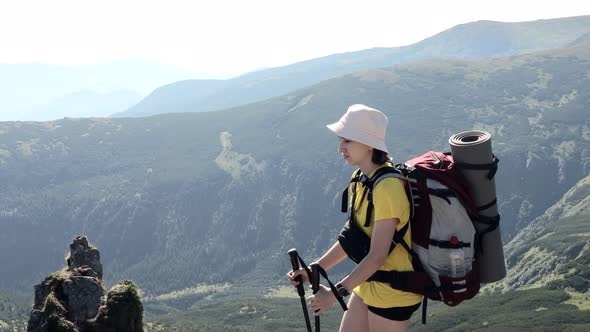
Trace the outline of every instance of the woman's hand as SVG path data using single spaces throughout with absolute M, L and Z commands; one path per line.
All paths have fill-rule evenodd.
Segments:
M 294 279 L 301 275 L 301 283 L 305 283 L 309 281 L 309 278 L 306 271 L 302 268 L 301 268 L 297 271 L 291 271 L 287 273 L 287 277 L 293 286 L 298 286 L 299 282 Z
M 310 308 L 314 313 L 315 316 L 319 316 L 328 310 L 337 300 L 330 288 L 320 284 L 320 286 L 317 293 L 313 295 L 308 298 L 308 303 Z

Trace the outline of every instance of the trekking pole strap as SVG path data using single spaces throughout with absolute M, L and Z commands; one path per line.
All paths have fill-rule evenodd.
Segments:
M 339 295 L 337 290 L 335 286 L 329 279 L 326 271 L 318 264 L 317 267 L 321 276 L 327 281 L 329 285 L 332 292 L 345 312 L 348 309 L 346 304 L 344 301 L 343 297 Z
M 327 272 L 318 264 L 316 265 L 320 275 L 327 281 L 329 285 L 332 292 L 338 301 L 344 311 L 348 310 L 346 303 L 345 303 L 343 298 L 339 295 L 337 290 L 335 286 L 330 280 L 328 277 Z M 297 253 L 297 257 L 301 265 L 311 279 L 312 275 L 311 271 L 301 257 Z M 313 285 L 313 283 L 310 278 L 310 281 Z

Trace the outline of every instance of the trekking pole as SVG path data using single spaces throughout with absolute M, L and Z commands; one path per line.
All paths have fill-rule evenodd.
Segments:
M 312 285 L 312 289 L 313 295 L 317 293 L 319 289 L 319 274 L 320 268 L 319 264 L 315 263 L 310 264 L 311 272 L 310 280 Z M 315 332 L 320 332 L 320 316 L 315 316 Z
M 297 288 L 298 294 L 300 298 L 303 310 L 305 320 L 307 329 L 308 332 L 312 332 L 311 325 L 308 313 L 307 306 L 305 298 L 305 292 L 303 284 L 300 275 L 299 275 L 294 279 L 300 283 L 296 286 Z M 298 271 L 299 267 L 298 254 L 295 248 L 293 248 L 288 251 L 290 258 L 293 271 Z M 307 276 L 310 278 L 312 276 Z

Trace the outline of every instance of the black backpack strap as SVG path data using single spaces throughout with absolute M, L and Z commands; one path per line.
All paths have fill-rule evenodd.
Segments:
M 349 219 L 352 223 L 356 222 L 354 218 L 354 206 L 356 199 L 356 184 L 360 181 L 365 187 L 359 205 L 360 206 L 366 195 L 368 200 L 368 205 L 365 223 L 364 227 L 369 227 L 374 207 L 372 201 L 372 190 L 375 185 L 383 179 L 389 177 L 393 177 L 408 180 L 408 178 L 401 174 L 398 170 L 393 167 L 383 167 L 378 169 L 372 178 L 370 179 L 363 174 L 362 176 L 359 168 L 355 173 L 350 183 L 354 183 L 353 188 L 353 193 L 351 207 L 349 214 Z M 409 227 L 409 221 L 403 228 L 396 232 L 395 232 L 389 252 L 393 251 L 398 244 L 403 243 L 405 244 L 404 237 Z M 348 195 L 348 188 L 343 192 L 342 207 L 343 207 L 342 211 L 346 213 L 345 206 L 348 207 L 347 201 Z
M 396 165 L 395 167 L 389 166 L 379 168 L 371 178 L 374 187 L 382 180 L 386 178 L 390 178 L 391 177 L 413 182 L 416 181 L 406 176 Z
M 349 199 L 348 201 L 350 187 L 350 183 L 354 183 L 358 182 L 360 178 L 361 170 L 357 169 L 354 174 L 349 184 L 344 190 L 342 194 L 341 208 L 341 212 L 345 213 L 348 211 Z M 356 190 L 353 192 L 353 196 L 355 194 Z M 353 198 L 353 203 L 354 201 L 354 196 Z
M 377 169 L 371 178 L 367 178 L 362 181 L 363 185 L 368 189 L 367 200 L 368 198 L 368 205 L 366 214 L 366 218 L 364 226 L 369 227 L 373 213 L 374 208 L 373 201 L 373 190 L 380 181 L 388 177 L 393 177 L 402 179 L 407 180 L 408 178 L 402 175 L 400 171 L 393 167 L 388 166 Z
M 427 309 L 428 299 L 426 296 L 423 296 L 422 309 L 422 324 L 426 324 Z
M 495 230 L 499 227 L 500 216 L 499 214 L 492 217 L 488 217 L 480 215 L 476 217 L 478 222 L 487 225 L 486 229 L 481 231 L 477 234 L 476 243 L 476 248 L 477 252 L 483 253 L 483 245 L 480 245 L 483 241 L 484 236 L 491 232 Z
M 392 288 L 422 295 L 426 294 L 426 288 L 435 287 L 428 275 L 424 272 L 415 272 L 383 271 L 379 270 L 367 280 L 370 281 L 374 281 L 389 284 Z M 428 297 L 423 295 L 422 307 L 422 323 L 426 324 L 427 303 Z
M 477 210 L 480 212 L 488 209 L 496 205 L 497 203 L 497 198 L 494 198 L 493 200 L 488 203 L 478 207 L 477 206 Z
M 426 272 L 404 271 L 389 271 L 377 270 L 367 281 L 372 281 L 386 283 L 395 289 L 418 294 L 425 294 L 428 288 L 429 289 L 435 286 Z
M 348 207 L 349 201 L 348 203 L 349 191 L 349 186 L 348 186 L 343 190 L 342 194 L 341 207 L 341 212 L 343 213 L 347 213 L 348 211 Z
M 469 248 L 471 245 L 471 243 L 468 243 L 460 241 L 456 243 L 454 243 L 451 241 L 441 241 L 433 239 L 429 239 L 429 245 L 437 246 L 437 247 L 445 249 L 450 249 Z
M 476 164 L 466 163 L 454 162 L 454 166 L 455 165 L 460 168 L 474 170 L 489 170 L 487 177 L 490 181 L 494 177 L 497 171 L 498 167 L 499 159 L 494 155 L 492 155 L 493 158 L 491 163 L 485 164 Z
M 400 229 L 400 230 L 395 232 L 390 249 L 390 254 L 397 245 L 401 243 L 405 243 L 404 238 L 409 228 L 409 222 Z
M 367 178 L 364 178 L 366 179 L 362 182 L 365 187 L 366 191 L 367 193 L 368 191 L 367 198 L 368 202 L 366 214 L 366 219 L 364 225 L 364 227 L 369 227 L 373 211 L 374 206 L 373 205 L 373 181 Z M 361 200 L 361 205 L 362 203 L 362 198 Z

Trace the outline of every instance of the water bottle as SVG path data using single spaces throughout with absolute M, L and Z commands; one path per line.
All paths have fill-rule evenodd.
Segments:
M 457 278 L 465 276 L 465 257 L 464 253 L 462 249 L 451 249 L 449 254 L 450 266 L 450 278 Z

